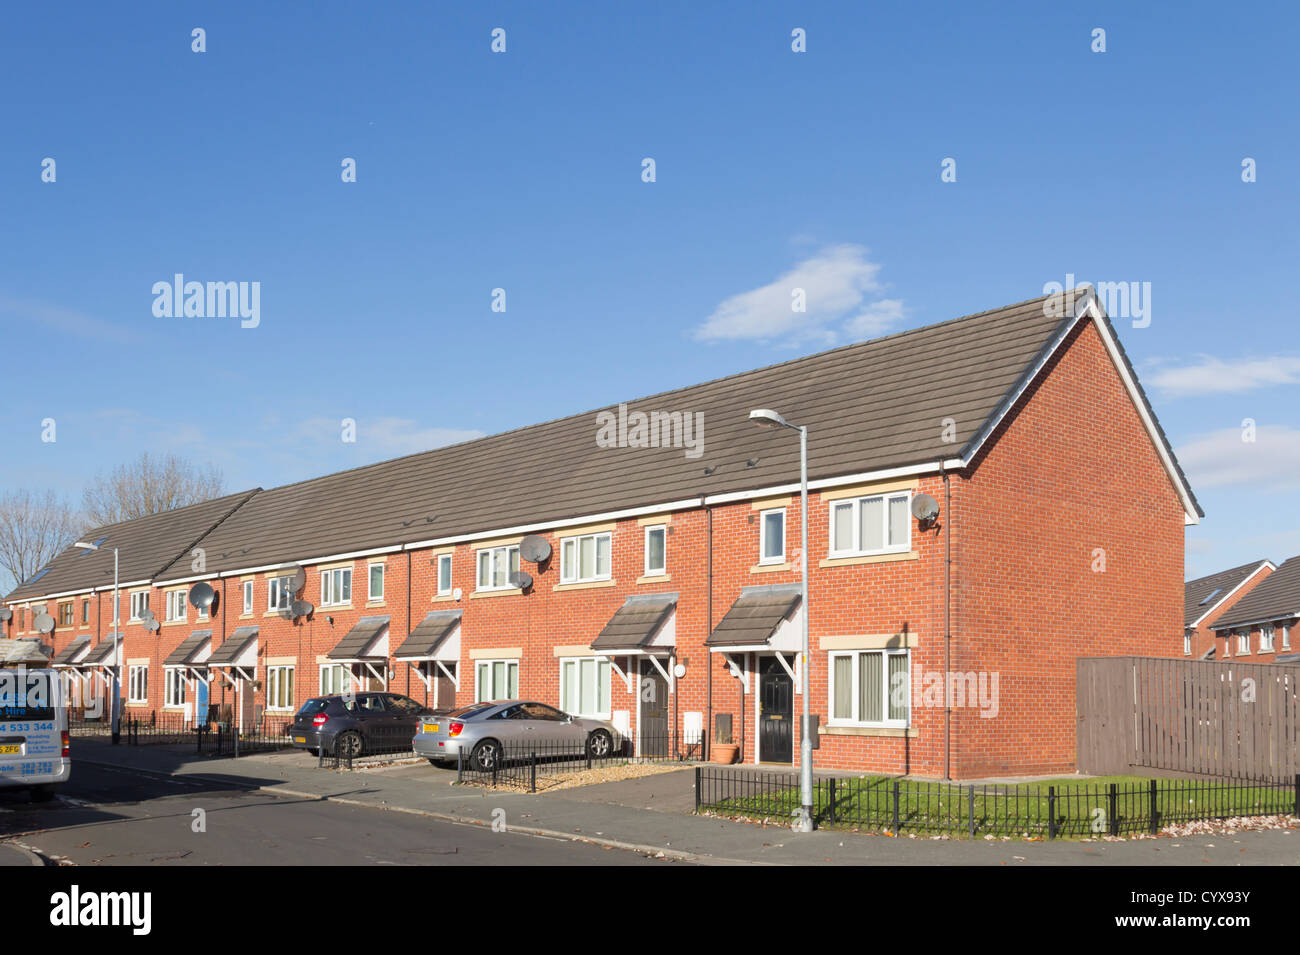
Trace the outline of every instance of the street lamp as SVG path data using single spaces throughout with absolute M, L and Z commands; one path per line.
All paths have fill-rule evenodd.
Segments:
M 757 409 L 750 412 L 749 419 L 761 427 L 784 427 L 798 432 L 800 437 L 801 527 L 800 574 L 801 583 L 802 655 L 800 671 L 802 710 L 800 758 L 801 778 L 801 807 L 799 816 L 793 828 L 799 832 L 811 832 L 813 828 L 813 798 L 812 747 L 809 690 L 809 608 L 808 563 L 808 508 L 807 427 L 790 424 L 778 413 L 769 409 Z
M 118 744 L 120 740 L 120 618 L 119 606 L 118 548 L 112 547 L 114 559 L 113 618 L 112 624 L 114 645 L 112 670 L 113 674 L 111 694 L 111 739 L 113 744 Z M 79 540 L 74 546 L 85 550 L 96 551 L 101 550 L 101 545 Z

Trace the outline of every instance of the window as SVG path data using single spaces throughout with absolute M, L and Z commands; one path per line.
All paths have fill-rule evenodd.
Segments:
M 19 632 L 24 632 L 26 629 L 26 608 L 20 608 L 18 620 L 19 624 L 18 628 Z
M 293 578 L 287 576 L 270 579 L 268 583 L 268 611 L 279 611 L 288 610 L 293 597 Z
M 562 659 L 560 665 L 560 708 L 567 713 L 584 716 L 608 718 L 611 709 L 610 688 L 610 660 L 593 657 Z
M 147 666 L 141 665 L 135 665 L 128 668 L 128 680 L 129 688 L 128 703 L 148 704 L 148 673 Z
M 254 581 L 243 581 L 243 601 L 242 614 L 252 614 L 253 610 L 254 592 Z
M 135 621 L 140 620 L 143 612 L 149 608 L 149 591 L 143 591 L 130 594 L 130 620 Z
M 1250 652 L 1250 633 L 1246 630 L 1238 631 L 1238 645 L 1237 654 L 1240 655 L 1244 654 L 1248 655 Z
M 320 666 L 320 695 L 327 695 L 340 694 L 346 692 L 349 687 L 349 671 L 342 665 L 335 664 Z
M 562 554 L 561 583 L 567 583 L 609 579 L 611 572 L 611 532 L 602 533 L 569 538 L 562 540 Z
M 666 527 L 662 525 L 657 526 L 648 526 L 645 531 L 645 576 L 666 574 Z
M 830 511 L 830 552 L 832 556 L 842 556 L 907 550 L 910 546 L 909 491 L 833 502 Z
M 59 604 L 59 625 L 63 627 L 68 627 L 73 626 L 75 609 L 73 602 L 69 601 Z
M 785 508 L 760 512 L 760 563 L 782 563 L 785 559 L 784 537 L 785 523 Z
M 267 666 L 266 697 L 268 710 L 292 710 L 293 698 L 294 666 Z
M 908 651 L 881 650 L 831 654 L 830 673 L 831 723 L 903 727 L 909 722 L 910 684 Z
M 368 600 L 372 602 L 384 600 L 384 584 L 385 564 L 369 564 L 368 571 Z
M 1290 632 L 1290 628 L 1289 624 L 1284 624 L 1281 626 L 1282 636 L 1282 649 L 1291 649 Z
M 442 554 L 437 557 L 437 595 L 446 595 L 452 593 L 452 554 Z
M 321 599 L 322 606 L 335 606 L 350 603 L 351 595 L 352 569 L 348 568 L 342 568 L 333 570 L 322 572 Z
M 511 587 L 509 580 L 510 574 L 519 571 L 519 550 L 517 545 L 504 547 L 488 548 L 477 551 L 478 566 L 477 589 L 482 590 L 507 589 Z
M 165 612 L 165 619 L 170 622 L 175 621 L 184 621 L 186 617 L 186 591 L 172 591 L 166 593 L 165 598 L 166 603 Z
M 81 622 L 84 626 L 89 624 L 90 608 L 91 604 L 90 600 L 83 600 L 82 605 Z
M 1273 625 L 1262 625 L 1261 631 L 1259 648 L 1260 652 L 1273 652 L 1274 630 Z
M 1192 636 L 1190 631 L 1185 631 L 1183 641 L 1183 652 L 1186 656 L 1191 654 Z
M 517 660 L 481 660 L 476 662 L 476 701 L 490 701 L 517 697 L 519 664 Z
M 167 667 L 165 671 L 165 706 L 172 707 L 183 706 L 186 700 L 186 689 L 185 672 L 183 668 L 175 667 Z

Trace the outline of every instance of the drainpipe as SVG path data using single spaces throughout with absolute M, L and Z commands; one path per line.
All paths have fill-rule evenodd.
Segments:
M 951 780 L 951 691 L 951 607 L 951 523 L 952 519 L 950 477 L 942 461 L 940 462 L 940 471 L 944 484 L 945 501 L 944 508 L 944 613 L 944 648 L 945 662 L 944 685 L 945 707 L 944 738 L 944 780 Z
M 713 574 L 713 522 L 712 509 L 707 505 L 705 496 L 701 495 L 701 503 L 705 508 L 707 526 L 706 561 L 706 642 L 712 630 Z M 711 739 L 713 728 L 713 663 L 712 654 L 706 645 L 704 654 L 706 662 L 707 679 L 706 694 L 707 699 L 706 714 L 706 723 L 703 736 L 703 759 L 707 761 L 710 757 Z
M 408 637 L 412 629 L 410 628 L 412 600 L 411 596 L 412 590 L 412 551 L 408 549 L 406 592 L 406 633 Z M 409 663 L 404 667 L 406 679 L 406 696 L 410 696 L 411 667 Z M 428 705 L 428 687 L 426 683 L 424 692 L 425 704 Z M 394 652 L 391 646 L 391 634 L 390 637 L 390 654 Z

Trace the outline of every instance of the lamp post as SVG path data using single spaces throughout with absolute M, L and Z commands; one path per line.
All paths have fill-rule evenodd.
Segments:
M 784 427 L 798 432 L 800 437 L 801 529 L 800 569 L 801 589 L 801 642 L 800 689 L 802 701 L 801 742 L 800 751 L 801 809 L 793 830 L 800 832 L 811 832 L 813 828 L 813 799 L 812 748 L 809 689 L 809 610 L 808 557 L 808 508 L 807 427 L 794 425 L 788 422 L 778 413 L 769 409 L 757 409 L 750 412 L 749 419 L 762 427 Z
M 111 740 L 116 746 L 120 741 L 120 611 L 119 605 L 118 548 L 112 547 L 114 559 L 113 616 L 112 622 L 114 647 L 113 654 L 111 697 Z M 86 550 L 97 551 L 101 549 L 101 545 L 80 541 L 73 546 Z

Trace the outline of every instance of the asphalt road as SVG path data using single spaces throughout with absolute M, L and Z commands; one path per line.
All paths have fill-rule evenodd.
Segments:
M 583 843 L 445 822 L 410 814 L 314 800 L 277 797 L 185 777 L 166 778 L 81 762 L 75 767 L 73 777 L 52 802 L 30 803 L 24 791 L 0 790 L 0 846 L 12 841 L 57 862 L 81 865 L 550 865 L 662 865 L 674 863 Z M 206 831 L 193 831 L 200 817 Z

